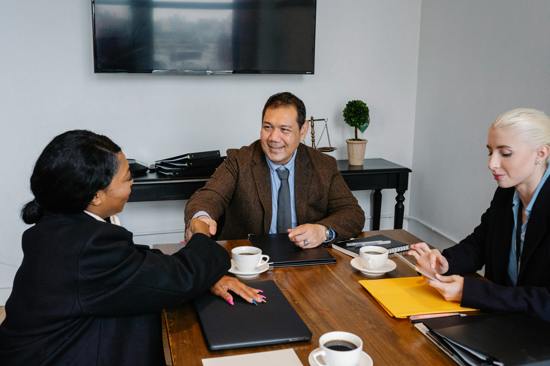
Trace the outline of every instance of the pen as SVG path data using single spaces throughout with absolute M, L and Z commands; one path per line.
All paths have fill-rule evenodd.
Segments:
M 391 242 L 391 240 L 376 240 L 372 241 L 365 241 L 352 243 L 348 243 L 347 242 L 346 247 L 360 247 L 370 245 L 379 245 L 390 244 Z

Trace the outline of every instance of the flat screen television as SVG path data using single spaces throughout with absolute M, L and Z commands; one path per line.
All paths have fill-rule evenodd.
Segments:
M 191 74 L 258 73 L 281 74 L 314 74 L 316 0 L 92 0 L 94 55 L 94 69 L 96 73 L 153 73 L 157 72 Z

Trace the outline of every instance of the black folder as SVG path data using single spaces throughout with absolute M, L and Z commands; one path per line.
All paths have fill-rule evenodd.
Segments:
M 289 239 L 287 234 L 273 234 L 255 235 L 251 234 L 249 237 L 250 242 L 255 246 L 261 248 L 263 253 L 270 256 L 270 264 L 275 267 L 298 266 L 335 263 L 336 259 L 330 255 L 327 249 L 321 246 L 310 249 L 303 249 L 297 246 Z
M 220 298 L 209 293 L 195 300 L 194 304 L 207 345 L 210 350 L 219 350 L 268 345 L 311 340 L 311 332 L 272 280 L 265 281 L 247 281 L 246 283 L 254 288 L 261 289 L 267 298 L 267 302 L 254 305 L 246 302 L 234 294 L 235 305 L 231 306 Z
M 436 338 L 458 357 L 463 359 L 467 356 L 483 365 L 491 364 L 498 365 L 550 365 L 550 324 L 531 315 L 520 313 L 510 314 L 487 314 L 468 316 L 456 316 L 423 320 L 422 322 Z

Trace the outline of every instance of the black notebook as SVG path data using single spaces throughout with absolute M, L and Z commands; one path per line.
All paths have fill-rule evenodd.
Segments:
M 320 246 L 315 248 L 307 249 L 303 249 L 297 246 L 288 238 L 288 234 L 272 234 L 256 235 L 250 234 L 249 239 L 254 246 L 261 248 L 263 253 L 270 256 L 270 264 L 275 267 L 298 266 L 335 263 L 336 259 L 332 257 L 326 248 Z
M 234 294 L 235 305 L 231 306 L 220 298 L 209 293 L 195 300 L 194 304 L 207 345 L 210 350 L 219 350 L 268 345 L 311 340 L 311 332 L 273 281 L 246 281 L 247 284 L 255 288 L 263 290 L 263 294 L 267 297 L 267 302 L 254 305 L 246 302 Z
M 372 245 L 379 246 L 387 248 L 390 254 L 409 250 L 409 245 L 399 241 L 395 240 L 383 235 L 377 235 L 369 237 L 353 239 L 336 242 L 332 244 L 332 248 L 337 250 L 343 253 L 353 257 L 358 257 L 360 248 L 365 245 Z M 386 244 L 375 243 L 371 244 L 368 243 L 375 241 L 390 241 Z
M 528 314 L 513 313 L 511 314 L 489 314 L 466 316 L 455 316 L 422 320 L 421 322 L 427 329 L 435 342 L 444 347 L 464 364 L 495 365 L 550 365 L 550 323 L 546 322 Z

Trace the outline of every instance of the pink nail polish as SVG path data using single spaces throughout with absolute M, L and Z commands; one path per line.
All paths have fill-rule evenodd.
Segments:
M 228 303 L 233 306 L 234 304 L 234 303 L 233 299 L 228 299 L 230 300 L 227 300 Z

